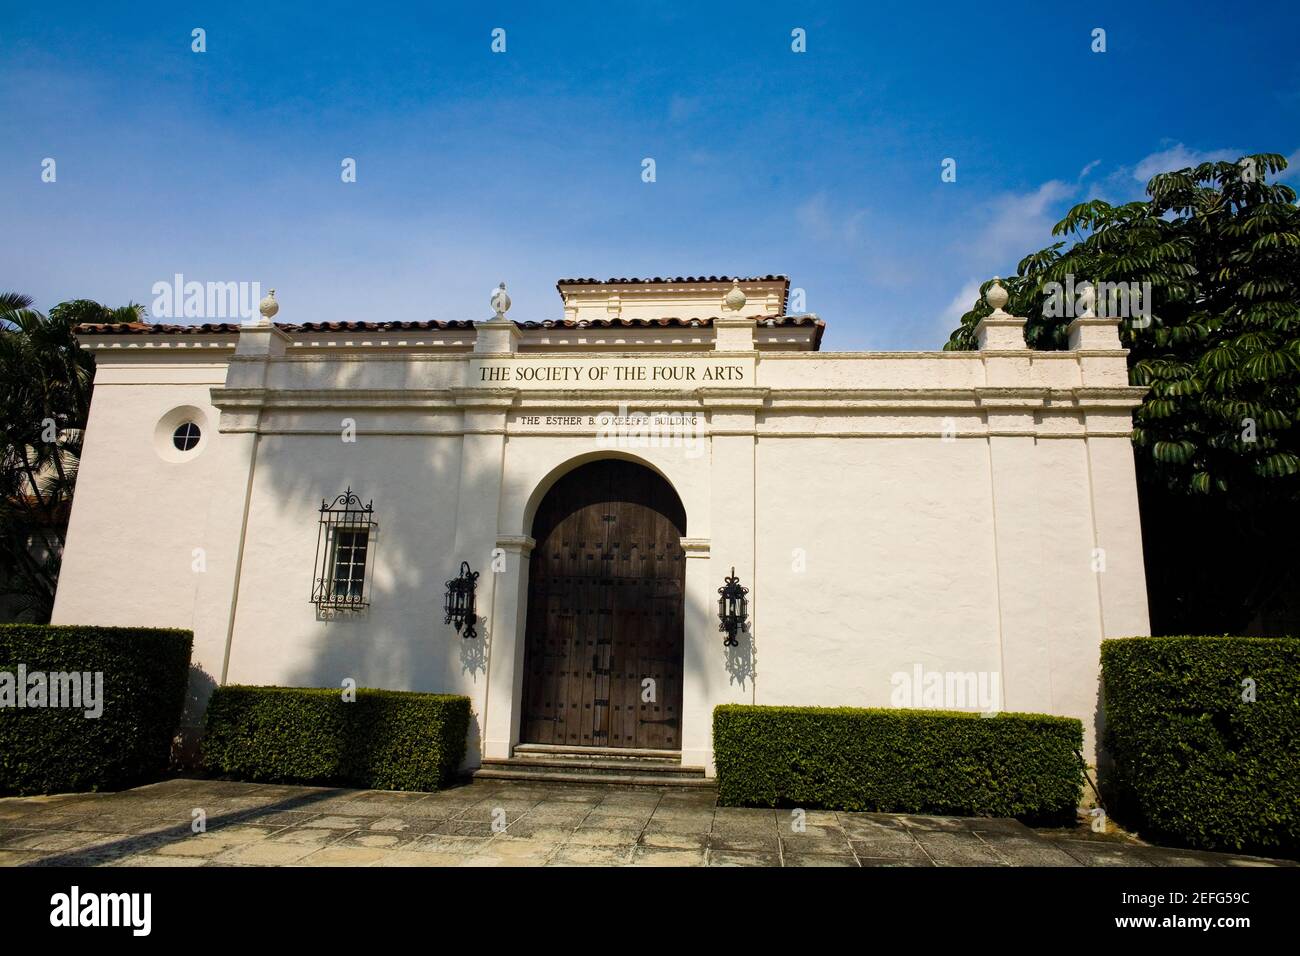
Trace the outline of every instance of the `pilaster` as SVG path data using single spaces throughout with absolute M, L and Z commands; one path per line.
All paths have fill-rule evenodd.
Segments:
M 487 689 L 483 720 L 483 756 L 493 758 L 509 757 L 519 738 L 524 663 L 526 608 L 530 556 L 536 542 L 527 535 L 498 535 L 495 546 L 501 551 L 502 569 L 491 574 L 495 581 L 490 621 L 491 643 L 487 675 Z

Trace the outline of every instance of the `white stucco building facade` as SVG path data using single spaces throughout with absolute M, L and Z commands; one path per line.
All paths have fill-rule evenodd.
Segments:
M 468 694 L 474 711 L 466 764 L 502 757 L 540 733 L 575 743 L 680 750 L 682 763 L 712 768 L 711 711 L 719 703 L 888 706 L 898 701 L 898 674 L 992 675 L 993 708 L 1080 717 L 1095 753 L 1100 640 L 1149 632 L 1130 421 L 1143 390 L 1130 387 L 1116 320 L 1075 319 L 1067 352 L 1030 352 L 1020 320 L 999 311 L 981 325 L 979 352 L 823 353 L 818 317 L 786 314 L 787 280 L 773 276 L 744 279 L 562 280 L 563 320 L 516 323 L 502 309 L 488 321 L 83 327 L 79 338 L 96 356 L 98 371 L 53 621 L 193 628 L 196 689 L 218 683 L 377 687 Z M 344 572 L 339 544 L 322 531 L 322 509 L 348 489 L 372 508 L 364 546 L 348 554 L 365 577 L 339 586 L 359 603 L 342 609 L 311 599 Z M 467 640 L 444 622 L 443 593 L 463 561 L 478 573 L 475 637 Z M 718 625 L 718 590 L 732 569 L 748 592 L 748 627 L 729 648 Z M 650 679 L 662 696 L 629 697 Z M 617 491 L 628 480 L 640 489 L 629 504 Z

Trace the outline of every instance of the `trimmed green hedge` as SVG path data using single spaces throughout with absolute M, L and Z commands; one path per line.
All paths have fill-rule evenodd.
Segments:
M 355 702 L 344 702 L 341 689 L 223 686 L 215 690 L 208 705 L 203 750 L 205 767 L 218 774 L 246 781 L 338 785 L 387 790 L 434 790 L 452 781 L 464 755 L 471 707 L 468 697 L 371 689 L 357 689 Z
M 1101 649 L 1107 748 L 1114 760 L 1114 811 L 1122 818 L 1129 816 L 1153 835 L 1200 848 L 1300 852 L 1300 638 L 1140 637 L 1104 641 Z M 1243 700 L 1246 679 L 1254 681 L 1254 703 Z
M 1081 796 L 1081 721 L 1045 715 L 1003 713 L 988 717 L 972 713 L 920 710 L 721 705 L 714 710 L 714 752 L 721 805 L 794 806 L 849 810 L 1015 817 L 1038 820 L 1073 819 Z
M 57 707 L 14 708 L 0 705 L 0 794 L 31 794 L 120 789 L 158 778 L 167 768 L 172 741 L 180 721 L 188 680 L 193 633 L 183 630 L 23 624 L 0 624 L 0 673 L 14 675 L 11 693 L 16 691 L 18 665 L 25 665 L 28 674 L 103 674 L 102 715 L 86 718 L 86 708 Z M 0 699 L 6 694 L 5 677 L 0 677 Z

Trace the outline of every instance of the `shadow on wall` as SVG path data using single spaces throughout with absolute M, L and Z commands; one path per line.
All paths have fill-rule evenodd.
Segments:
M 729 676 L 730 683 L 752 692 L 752 684 L 757 674 L 757 661 L 756 644 L 751 628 L 737 634 L 738 645 L 723 647 L 726 670 Z M 719 632 L 719 645 L 723 632 Z
M 479 614 L 475 620 L 476 637 L 471 639 L 458 635 L 458 646 L 461 669 L 463 673 L 474 676 L 477 681 L 478 675 L 486 675 L 488 662 L 491 655 L 491 636 L 489 632 L 487 616 Z
M 472 554 L 453 554 L 461 479 L 461 437 L 375 435 L 366 426 L 378 427 L 378 411 L 338 409 L 339 433 L 262 435 L 259 443 L 228 680 L 232 682 L 339 688 L 350 678 L 356 686 L 469 695 L 473 704 L 466 763 L 477 765 L 482 729 L 480 725 L 490 640 L 483 611 L 490 609 L 494 584 L 490 570 L 495 539 L 476 542 Z M 315 564 L 321 501 L 330 501 L 349 487 L 365 502 L 373 500 L 376 526 L 369 575 L 370 607 L 343 615 L 321 613 L 310 601 Z M 477 589 L 478 637 L 467 641 L 444 623 L 443 598 L 446 580 L 455 577 L 461 560 L 484 572 Z M 341 369 L 338 386 L 345 389 L 355 384 L 361 363 Z M 355 423 L 355 441 L 344 440 L 348 419 Z M 464 479 L 472 486 L 489 477 L 472 473 Z M 201 692 L 204 703 L 212 688 Z
M 1104 746 L 1105 742 L 1105 697 L 1104 686 L 1099 667 L 1098 674 L 1097 703 L 1093 719 L 1093 730 L 1095 743 L 1096 765 L 1089 772 L 1093 778 L 1093 783 L 1104 799 L 1109 799 L 1114 791 L 1113 781 L 1114 763 Z M 1083 797 L 1085 806 L 1096 799 L 1091 787 L 1086 787 Z
M 377 434 L 380 411 L 337 409 L 338 432 L 260 436 L 229 675 L 231 683 L 275 683 L 291 686 L 339 688 L 350 678 L 357 686 L 469 695 L 473 703 L 465 765 L 478 765 L 481 755 L 483 709 L 493 636 L 487 622 L 498 577 L 493 571 L 496 526 L 490 539 L 474 542 L 469 553 L 453 553 L 462 492 L 461 436 Z M 373 500 L 376 531 L 371 558 L 370 606 L 359 613 L 321 615 L 308 600 L 315 566 L 320 504 L 349 488 L 365 502 Z M 704 607 L 685 607 L 686 622 L 699 621 L 708 634 L 685 642 L 684 668 L 706 673 L 723 664 L 731 683 L 751 691 L 757 667 L 753 634 L 742 632 L 739 647 L 723 649 L 714 600 L 718 581 L 700 597 Z M 445 623 L 442 603 L 446 581 L 456 576 L 462 559 L 482 574 L 477 587 L 478 635 L 468 641 Z M 357 384 L 364 362 L 342 366 L 337 383 L 342 390 Z M 658 471 L 634 455 L 610 453 L 591 439 L 597 457 L 623 458 Z M 484 472 L 464 474 L 465 487 L 473 488 L 498 477 Z M 574 468 L 593 457 L 579 452 L 569 459 Z M 345 441 L 347 422 L 354 422 L 355 441 Z M 204 703 L 212 690 L 210 686 L 195 688 Z M 402 381 L 391 387 L 422 387 L 420 381 Z
M 204 714 L 209 700 L 217 685 L 217 679 L 199 666 L 191 664 L 189 668 L 189 676 L 180 727 L 173 741 L 171 761 L 174 766 L 182 768 L 196 767 L 201 763 L 200 754 Z

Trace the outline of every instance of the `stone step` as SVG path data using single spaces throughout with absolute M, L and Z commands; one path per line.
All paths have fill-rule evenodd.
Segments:
M 481 767 L 471 775 L 475 781 L 508 780 L 598 786 L 677 787 L 715 787 L 715 782 L 706 778 L 704 767 L 682 766 L 679 751 L 601 747 L 580 747 L 538 744 L 520 744 L 515 747 L 511 758 L 484 758 Z
M 643 787 L 677 789 L 715 789 L 715 782 L 703 776 L 679 777 L 661 773 L 602 773 L 578 770 L 568 771 L 554 768 L 522 766 L 517 762 L 508 767 L 500 765 L 486 765 L 473 772 L 471 776 L 474 782 L 508 781 L 573 785 L 593 787 Z
M 666 760 L 680 761 L 680 751 L 668 750 L 590 746 L 577 747 L 569 745 L 522 743 L 513 747 L 513 754 L 517 757 L 538 755 L 551 756 L 561 755 L 587 757 L 603 757 L 623 759 L 654 758 Z
M 554 770 L 606 774 L 654 775 L 672 778 L 704 778 L 705 772 L 704 767 L 683 767 L 680 762 L 657 758 L 615 759 L 582 755 L 559 755 L 551 756 L 533 755 L 525 757 L 503 758 L 485 758 L 482 762 L 483 767 L 529 770 L 545 768 Z
M 513 760 L 541 764 L 559 761 L 569 763 L 580 762 L 585 764 L 606 765 L 617 768 L 648 767 L 652 768 L 675 769 L 682 767 L 679 756 L 667 757 L 617 757 L 599 753 L 575 751 L 548 753 L 515 753 Z

